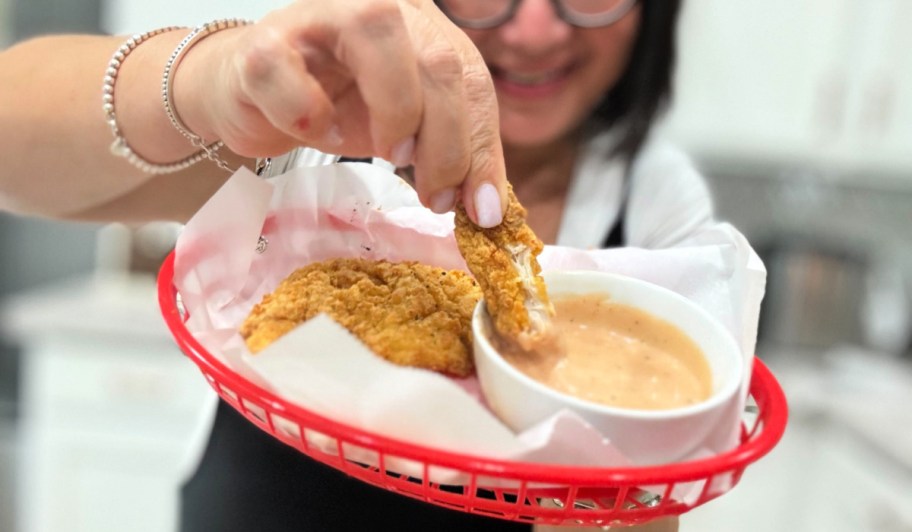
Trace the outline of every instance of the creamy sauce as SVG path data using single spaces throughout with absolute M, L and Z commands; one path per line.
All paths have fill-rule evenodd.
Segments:
M 697 403 L 709 397 L 712 387 L 711 371 L 703 353 L 693 340 L 677 327 L 640 309 L 613 302 L 604 294 L 552 298 L 556 314 L 553 321 L 556 340 L 554 345 L 527 352 L 495 339 L 495 344 L 506 360 L 530 377 L 564 393 L 605 405 L 637 409 L 668 409 Z

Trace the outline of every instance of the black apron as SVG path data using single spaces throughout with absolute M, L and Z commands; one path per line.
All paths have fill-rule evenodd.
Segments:
M 456 531 L 489 532 L 530 531 L 531 525 L 475 515 L 453 510 L 400 495 L 358 480 L 308 457 L 292 447 L 282 443 L 255 426 L 224 401 L 219 400 L 215 421 L 203 458 L 195 474 L 181 489 L 180 532 L 362 532 L 371 530 L 390 529 L 400 532 L 441 532 Z M 604 247 L 620 247 L 624 241 L 625 198 L 616 221 L 606 239 Z

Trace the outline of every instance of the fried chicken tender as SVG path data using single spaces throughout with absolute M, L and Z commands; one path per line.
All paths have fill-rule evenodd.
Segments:
M 474 308 L 482 295 L 477 284 L 467 272 L 443 269 L 414 262 L 393 263 L 385 261 L 348 258 L 315 263 L 294 271 L 270 294 L 254 307 L 242 325 L 240 332 L 250 350 L 255 354 L 298 325 L 320 313 L 326 313 L 350 331 L 381 357 L 399 365 L 414 366 L 462 377 L 470 375 L 474 369 L 471 352 L 471 319 Z
M 470 220 L 462 205 L 456 207 L 455 235 L 458 247 L 470 270 L 480 285 L 484 296 L 486 307 L 499 334 L 528 350 L 546 340 L 550 334 L 550 319 L 555 313 L 547 293 L 537 257 L 543 249 L 543 244 L 526 223 L 526 210 L 519 202 L 510 186 L 509 191 L 509 202 L 502 223 L 496 227 L 487 229 L 480 228 Z

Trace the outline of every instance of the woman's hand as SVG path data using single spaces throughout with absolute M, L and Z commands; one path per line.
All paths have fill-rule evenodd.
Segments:
M 302 145 L 341 155 L 382 157 L 399 166 L 414 165 L 417 192 L 422 202 L 439 213 L 451 209 L 460 196 L 473 220 L 496 226 L 505 206 L 506 186 L 496 98 L 486 65 L 471 41 L 428 0 L 335 0 L 331 2 L 297 2 L 269 14 L 255 25 L 217 33 L 191 49 L 175 75 L 175 105 L 188 126 L 207 140 L 220 139 L 235 153 L 251 157 L 273 156 Z

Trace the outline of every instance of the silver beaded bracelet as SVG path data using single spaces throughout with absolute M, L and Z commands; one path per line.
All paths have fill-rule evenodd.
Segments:
M 253 22 L 241 19 L 221 19 L 198 26 L 180 42 L 171 55 L 165 66 L 162 81 L 162 98 L 165 110 L 173 126 L 195 146 L 201 150 L 199 154 L 215 163 L 221 168 L 227 171 L 232 171 L 226 162 L 216 153 L 224 144 L 220 140 L 207 145 L 204 139 L 190 130 L 180 118 L 174 106 L 173 99 L 173 74 L 189 49 L 203 39 L 216 32 L 250 24 Z
M 201 151 L 174 163 L 160 164 L 148 161 L 133 150 L 121 132 L 118 124 L 115 109 L 115 86 L 120 67 L 132 51 L 141 43 L 155 36 L 184 28 L 179 26 L 170 26 L 135 35 L 125 41 L 112 56 L 107 66 L 103 82 L 103 110 L 114 139 L 110 147 L 111 153 L 123 158 L 144 172 L 152 174 L 165 174 L 180 171 L 206 158 L 206 154 Z

